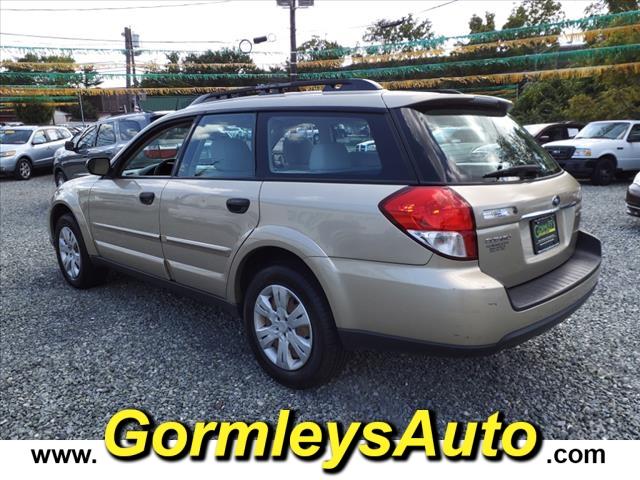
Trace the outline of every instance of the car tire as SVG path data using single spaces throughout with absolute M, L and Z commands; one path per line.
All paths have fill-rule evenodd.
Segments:
M 616 172 L 615 162 L 611 158 L 607 157 L 602 157 L 597 160 L 591 177 L 593 185 L 608 185 L 614 180 Z
M 57 258 L 60 269 L 66 281 L 72 286 L 79 289 L 84 289 L 92 287 L 104 282 L 108 272 L 106 268 L 95 266 L 92 261 L 86 249 L 85 243 L 75 218 L 70 214 L 65 214 L 60 217 L 56 223 L 54 234 L 54 244 Z
M 16 179 L 21 180 L 28 180 L 31 178 L 33 171 L 33 167 L 29 159 L 26 158 L 22 158 L 17 161 L 14 172 Z
M 56 170 L 54 174 L 54 181 L 56 185 L 56 187 L 59 187 L 67 181 L 67 179 L 63 171 L 61 170 Z
M 338 336 L 331 310 L 321 287 L 311 275 L 285 265 L 273 265 L 262 270 L 250 281 L 244 300 L 243 315 L 246 334 L 254 354 L 262 368 L 277 381 L 286 386 L 297 389 L 310 388 L 326 382 L 338 374 L 345 362 L 346 355 Z

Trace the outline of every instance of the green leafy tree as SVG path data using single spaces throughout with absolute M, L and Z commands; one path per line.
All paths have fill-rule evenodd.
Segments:
M 338 59 L 343 56 L 340 51 L 343 47 L 337 42 L 323 39 L 316 35 L 313 35 L 311 39 L 304 42 L 298 46 L 298 61 L 311 61 L 323 59 Z
M 636 86 L 630 86 L 618 88 L 610 88 L 594 96 L 582 93 L 575 95 L 569 99 L 566 109 L 564 113 L 565 118 L 570 118 L 583 121 L 608 120 L 624 118 L 634 119 L 635 118 L 640 118 L 640 89 Z
M 564 119 L 565 113 L 569 99 L 574 91 L 574 83 L 566 80 L 554 79 L 554 80 L 534 82 L 526 86 L 523 92 L 519 97 L 512 110 L 511 113 L 517 120 L 523 124 L 552 122 Z
M 523 2 L 515 7 L 513 9 L 505 24 L 503 25 L 503 29 L 526 27 L 539 25 L 545 23 L 552 23 L 562 21 L 565 17 L 560 2 L 553 0 L 523 0 Z
M 608 13 L 618 13 L 640 9 L 640 2 L 637 0 L 596 0 L 585 9 L 585 15 L 590 16 Z
M 397 20 L 380 19 L 366 29 L 363 39 L 366 42 L 378 43 L 385 45 L 433 38 L 432 27 L 431 22 L 427 19 L 420 21 L 414 18 L 411 13 Z M 412 50 L 411 46 L 394 47 L 386 51 L 395 51 Z
M 181 58 L 177 52 L 173 52 L 167 55 L 168 65 L 160 65 L 153 69 L 149 69 L 149 73 L 158 73 L 181 74 L 183 75 L 169 78 L 158 78 L 146 77 L 141 82 L 141 87 L 154 87 L 159 88 L 170 87 L 221 86 L 231 86 L 252 85 L 261 81 L 248 77 L 246 79 L 225 77 L 228 74 L 255 74 L 266 73 L 255 64 L 250 55 L 231 49 L 225 48 L 216 51 L 209 50 L 200 54 L 193 53 Z M 218 78 L 188 77 L 192 74 L 201 74 L 222 75 Z
M 81 120 L 84 115 L 84 120 L 97 120 L 97 110 L 95 106 L 89 100 L 82 96 L 82 111 L 81 111 L 79 103 L 62 107 L 60 109 L 72 115 L 73 120 Z
M 68 87 L 93 87 L 101 84 L 103 80 L 92 65 L 84 66 L 80 72 L 76 71 L 74 58 L 69 56 L 49 55 L 40 55 L 28 52 L 24 57 L 19 58 L 13 63 L 5 66 L 5 71 L 19 74 L 0 78 L 0 84 Z M 58 77 L 56 73 L 66 74 Z M 23 72 L 26 75 L 18 75 Z
M 26 124 L 38 125 L 45 124 L 50 124 L 54 110 L 55 108 L 40 101 L 32 101 L 24 104 L 19 104 L 15 106 L 16 117 L 20 121 Z
M 471 34 L 489 32 L 496 30 L 495 23 L 495 14 L 487 11 L 485 14 L 484 20 L 481 16 L 475 15 L 474 13 L 469 21 L 469 33 Z

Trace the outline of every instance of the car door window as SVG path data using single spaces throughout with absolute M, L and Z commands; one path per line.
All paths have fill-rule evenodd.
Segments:
M 384 115 L 376 114 L 330 114 L 317 112 L 310 114 L 267 114 L 266 126 L 268 146 L 268 173 L 275 177 L 319 177 L 354 180 L 374 180 L 387 181 L 402 180 L 411 178 L 410 170 L 398 148 L 395 138 L 390 134 L 390 127 Z
M 191 127 L 192 120 L 183 123 L 175 124 L 171 126 L 154 133 L 148 138 L 125 161 L 120 171 L 121 176 L 159 176 L 170 175 L 177 158 L 180 154 L 182 147 Z
M 640 142 L 640 124 L 635 124 L 631 129 L 628 136 L 628 141 L 631 142 Z
M 43 130 L 38 130 L 34 135 L 32 142 L 34 145 L 43 144 L 47 142 L 47 139 Z
M 48 129 L 46 130 L 45 131 L 47 138 L 48 136 L 48 141 L 52 141 L 50 142 L 56 141 L 62 138 L 58 133 L 58 129 Z
M 90 127 L 83 135 L 78 142 L 76 148 L 77 150 L 81 150 L 90 148 L 94 146 L 97 134 L 97 130 L 96 127 Z
M 113 144 L 116 142 L 116 138 L 113 124 L 109 123 L 105 123 L 100 126 L 98 132 L 96 143 L 96 147 L 108 146 Z
M 255 170 L 254 143 L 253 144 L 256 114 L 215 114 L 202 117 L 190 140 L 177 173 L 179 177 L 224 178 L 248 178 L 253 177 Z

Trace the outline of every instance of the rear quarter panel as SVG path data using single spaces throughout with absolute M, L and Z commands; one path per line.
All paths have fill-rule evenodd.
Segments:
M 261 196 L 260 225 L 281 226 L 308 238 L 320 248 L 324 256 L 417 265 L 425 265 L 432 255 L 430 251 L 411 239 L 390 222 L 380 211 L 378 205 L 384 198 L 400 189 L 406 185 L 339 184 L 335 183 L 289 182 L 271 182 L 267 181 L 262 184 Z

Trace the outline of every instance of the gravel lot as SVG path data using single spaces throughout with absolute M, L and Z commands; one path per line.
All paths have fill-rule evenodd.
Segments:
M 174 419 L 189 422 L 206 419 L 275 419 L 280 408 L 295 408 L 300 418 L 343 421 L 385 419 L 403 428 L 416 408 L 428 408 L 437 412 L 440 429 L 446 421 L 483 419 L 499 408 L 510 422 L 523 418 L 539 424 L 546 439 L 640 439 L 640 236 L 640 220 L 624 215 L 624 183 L 606 187 L 584 186 L 583 226 L 603 239 L 604 258 L 600 284 L 595 293 L 575 315 L 550 332 L 515 348 L 490 357 L 465 359 L 436 358 L 418 354 L 356 353 L 339 379 L 316 390 L 300 392 L 281 387 L 260 371 L 242 336 L 240 321 L 216 309 L 114 273 L 105 286 L 78 292 L 64 283 L 47 237 L 46 212 L 53 189 L 52 175 L 39 175 L 27 182 L 0 179 L 1 247 L 1 296 L 0 439 L 101 439 L 108 418 L 122 407 L 143 407 L 159 421 Z

